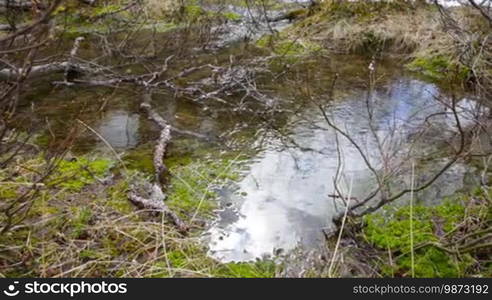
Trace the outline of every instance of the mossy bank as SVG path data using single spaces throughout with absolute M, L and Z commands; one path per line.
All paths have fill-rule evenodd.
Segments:
M 163 216 L 147 211 L 139 210 L 129 202 L 127 195 L 130 184 L 151 177 L 152 171 L 148 166 L 135 164 L 135 153 L 121 160 L 102 154 L 89 154 L 60 160 L 52 174 L 36 184 L 38 188 L 20 209 L 26 213 L 13 220 L 9 230 L 0 236 L 2 264 L 0 274 L 7 277 L 211 277 L 273 277 L 277 268 L 274 263 L 267 260 L 254 263 L 220 263 L 209 257 L 202 235 L 217 206 L 215 191 L 230 180 L 237 179 L 237 165 L 241 159 L 237 155 L 203 156 L 198 159 L 187 157 L 170 158 L 166 160 L 172 174 L 168 189 L 168 206 L 182 217 L 192 228 L 186 237 L 177 232 L 173 225 L 167 223 Z M 41 154 L 19 160 L 15 166 L 1 171 L 0 196 L 5 200 L 1 205 L 10 205 L 32 185 L 38 171 L 44 169 L 49 161 Z M 2 224 L 6 224 L 6 216 L 2 215 Z M 124 162 L 126 171 L 121 167 Z

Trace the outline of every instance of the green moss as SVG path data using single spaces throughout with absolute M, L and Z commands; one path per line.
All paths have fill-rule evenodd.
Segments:
M 434 56 L 420 56 L 416 58 L 406 66 L 409 70 L 414 71 L 421 72 L 424 76 L 429 78 L 429 79 L 441 81 L 443 80 L 450 81 L 465 81 L 469 78 L 470 74 L 470 69 L 458 63 L 452 61 L 450 58 L 443 55 L 436 55 Z
M 189 261 L 185 252 L 177 250 L 175 250 L 167 253 L 167 258 L 169 261 L 172 267 L 177 268 L 186 268 Z
M 410 246 L 410 234 L 409 230 L 410 226 L 410 222 L 409 218 L 410 212 L 409 208 L 405 207 L 396 211 L 389 216 L 385 216 L 378 214 L 374 214 L 366 216 L 365 219 L 367 226 L 365 230 L 366 235 L 371 243 L 383 249 L 403 249 L 408 251 Z M 432 224 L 426 221 L 430 218 L 429 211 L 424 207 L 414 207 L 414 215 L 419 217 L 414 219 L 414 242 L 418 243 L 429 240 L 433 240 L 434 236 L 432 232 Z
M 35 140 L 35 144 L 36 144 L 42 147 L 48 147 L 51 142 L 52 139 L 50 135 L 46 134 L 40 134 L 36 136 Z
M 17 197 L 18 196 L 17 191 L 17 186 L 13 185 L 15 184 L 10 184 L 2 182 L 0 182 L 0 199 L 13 199 Z
M 122 6 L 115 4 L 111 4 L 102 6 L 96 7 L 95 6 L 91 12 L 91 14 L 93 17 L 97 17 L 108 14 L 119 10 L 123 7 Z
M 194 19 L 198 18 L 206 14 L 205 10 L 201 7 L 202 6 L 191 4 L 193 5 L 186 5 L 184 8 L 185 16 L 189 18 Z
M 217 270 L 214 275 L 218 277 L 237 278 L 270 278 L 275 276 L 276 267 L 274 261 L 264 260 L 262 261 L 258 261 L 254 263 L 229 263 L 224 265 Z
M 191 214 L 199 212 L 210 216 L 217 203 L 214 200 L 217 196 L 213 188 L 221 183 L 231 180 L 233 181 L 238 179 L 238 175 L 234 161 L 226 158 L 211 159 L 191 161 L 190 158 L 183 157 L 179 159 L 173 159 L 173 161 L 165 160 L 172 174 L 167 203 L 173 209 Z
M 79 191 L 87 185 L 93 183 L 98 179 L 100 179 L 106 175 L 112 163 L 110 160 L 104 159 L 98 159 L 90 160 L 84 157 L 82 157 L 70 161 L 66 160 L 62 160 L 51 178 L 49 185 L 68 189 L 70 191 Z
M 367 215 L 364 219 L 365 223 L 364 234 L 370 243 L 383 250 L 390 250 L 394 253 L 400 253 L 396 260 L 394 265 L 384 265 L 381 270 L 388 276 L 396 274 L 407 277 L 411 269 L 410 211 L 410 207 L 403 207 L 391 212 L 389 208 L 383 213 Z M 414 245 L 430 242 L 439 242 L 441 236 L 451 232 L 464 218 L 465 210 L 462 204 L 447 199 L 443 204 L 434 207 L 414 206 L 413 211 L 413 235 Z M 415 276 L 420 277 L 456 277 L 463 276 L 466 269 L 473 261 L 470 256 L 464 255 L 459 258 L 452 257 L 445 251 L 432 245 L 416 249 L 415 254 Z
M 241 15 L 234 12 L 226 12 L 222 14 L 227 20 L 234 21 L 238 21 L 242 19 L 242 17 Z
M 129 169 L 133 170 L 137 170 L 151 175 L 154 171 L 153 158 L 153 150 L 151 145 L 144 145 L 127 153 L 123 158 L 124 163 L 125 161 L 125 166 Z
M 72 233 L 73 234 L 71 234 L 73 238 L 79 238 L 83 236 L 85 232 L 86 228 L 89 223 L 89 222 L 92 217 L 92 213 L 90 209 L 86 207 L 73 207 L 72 209 L 73 213 L 73 217 L 71 220 L 71 224 L 73 228 Z
M 469 255 L 464 255 L 459 261 L 454 259 L 446 253 L 441 250 L 434 247 L 429 247 L 424 250 L 416 252 L 414 266 L 415 264 L 415 277 L 443 277 L 448 278 L 464 276 L 464 271 L 473 261 Z M 411 270 L 411 259 L 410 255 L 406 255 L 398 259 L 398 271 L 407 270 Z
M 100 253 L 97 251 L 90 249 L 83 249 L 85 250 L 81 250 L 79 254 L 79 257 L 84 260 L 87 259 L 87 260 L 96 259 L 99 257 L 101 257 L 101 253 Z
M 41 191 L 38 196 L 31 209 L 30 214 L 32 216 L 42 216 L 46 218 L 47 217 L 51 215 L 59 214 L 61 211 L 60 207 L 56 205 L 49 202 L 51 196 L 48 191 Z
M 119 180 L 118 182 L 107 189 L 108 193 L 107 200 L 106 198 L 104 204 L 110 207 L 120 213 L 125 214 L 129 214 L 134 210 L 134 206 L 130 202 L 127 195 L 129 188 L 129 184 L 127 180 Z

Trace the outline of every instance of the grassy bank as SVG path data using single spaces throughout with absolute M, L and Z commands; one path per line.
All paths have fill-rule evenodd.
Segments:
M 490 198 L 490 190 L 477 189 L 475 193 L 465 194 L 458 194 L 451 198 L 444 200 L 442 204 L 433 207 L 419 206 L 397 208 L 389 208 L 379 213 L 367 216 L 364 220 L 363 238 L 380 253 L 380 259 L 375 263 L 381 275 L 387 277 L 469 277 L 473 276 L 484 277 L 492 277 L 492 252 L 489 238 L 492 213 Z
M 335 236 L 327 240 L 325 246 L 314 251 L 294 253 L 289 257 L 282 271 L 282 276 L 297 277 L 369 277 L 376 278 L 389 277 L 437 278 L 480 277 L 488 278 L 492 276 L 492 248 L 490 242 L 492 215 L 490 189 L 478 189 L 469 193 L 458 193 L 446 199 L 440 204 L 432 207 L 420 205 L 388 206 L 361 219 L 348 219 L 340 240 Z M 335 253 L 337 243 L 339 247 Z
M 239 156 L 203 157 L 197 160 L 186 157 L 166 161 L 173 176 L 169 184 L 167 204 L 192 227 L 188 235 L 181 235 L 162 215 L 137 209 L 129 201 L 127 195 L 130 185 L 150 177 L 152 171 L 145 163 L 146 157 L 129 154 L 124 159 L 126 171 L 122 167 L 120 161 L 103 155 L 78 156 L 60 160 L 56 169 L 38 185 L 36 192 L 31 192 L 33 197 L 20 206 L 10 229 L 0 235 L 1 258 L 0 275 L 6 277 L 206 277 L 272 277 L 275 273 L 275 265 L 268 261 L 254 263 L 222 264 L 209 257 L 202 236 L 208 221 L 217 205 L 215 190 L 238 175 L 234 172 Z M 18 160 L 15 165 L 2 170 L 0 174 L 0 193 L 4 206 L 14 202 L 31 186 L 37 174 L 46 167 L 47 161 L 42 154 Z M 6 215 L 1 215 L 1 224 L 7 224 Z
M 290 39 L 303 40 L 318 44 L 334 53 L 354 53 L 372 56 L 397 55 L 405 57 L 407 61 L 406 67 L 436 81 L 471 83 L 484 82 L 490 85 L 491 71 L 487 66 L 492 54 L 490 44 L 487 40 L 491 33 L 490 27 L 478 11 L 470 7 L 453 8 L 449 10 L 449 20 L 444 19 L 437 7 L 433 5 L 413 5 L 403 1 L 381 2 L 372 2 L 324 1 L 305 15 L 288 31 Z M 458 29 L 450 29 L 449 21 Z

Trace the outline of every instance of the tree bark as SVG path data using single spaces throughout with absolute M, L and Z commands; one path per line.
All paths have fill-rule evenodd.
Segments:
M 171 138 L 171 126 L 151 107 L 151 93 L 146 91 L 143 97 L 141 108 L 145 110 L 150 119 L 154 121 L 161 129 L 161 133 L 154 150 L 153 161 L 155 172 L 154 182 L 152 186 L 152 192 L 148 198 L 137 195 L 137 189 L 133 189 L 129 194 L 130 201 L 140 208 L 156 210 L 161 212 L 174 223 L 179 231 L 184 234 L 188 231 L 188 226 L 181 220 L 177 214 L 170 210 L 164 201 L 166 197 L 161 187 L 166 183 L 164 178 L 168 170 L 163 161 L 167 146 Z
M 32 2 L 27 0 L 0 0 L 0 12 L 4 12 L 5 11 L 9 8 L 18 9 L 27 10 L 31 9 L 32 5 Z
M 97 69 L 88 67 L 83 65 L 66 61 L 67 62 L 56 62 L 35 66 L 32 67 L 29 73 L 29 78 L 39 77 L 51 73 L 61 73 L 65 72 L 68 68 L 74 71 L 84 73 L 96 73 L 99 71 Z M 24 70 L 21 68 L 17 69 L 5 68 L 0 70 L 0 81 L 5 81 L 12 80 L 16 78 L 17 74 L 22 74 Z
M 188 230 L 188 226 L 181 220 L 177 214 L 170 210 L 164 201 L 165 196 L 160 187 L 158 183 L 154 183 L 152 187 L 152 192 L 150 197 L 146 198 L 139 196 L 134 190 L 129 193 L 129 199 L 133 204 L 141 209 L 147 209 L 157 211 L 163 213 L 177 228 L 181 233 L 186 233 Z

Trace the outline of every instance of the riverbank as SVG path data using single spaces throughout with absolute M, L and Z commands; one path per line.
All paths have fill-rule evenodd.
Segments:
M 432 4 L 418 4 L 401 1 L 384 2 L 344 1 L 326 1 L 314 7 L 306 9 L 295 17 L 296 23 L 278 37 L 284 42 L 289 40 L 298 45 L 309 45 L 310 49 L 315 45 L 332 53 L 359 54 L 378 57 L 389 55 L 394 55 L 404 58 L 407 68 L 432 80 L 443 82 L 455 82 L 466 85 L 484 88 L 489 92 L 491 74 L 488 65 L 491 53 L 490 36 L 490 28 L 486 19 L 482 17 L 479 11 L 469 6 L 459 6 L 448 8 L 438 7 Z
M 171 174 L 167 204 L 174 211 L 190 226 L 189 232 L 184 235 L 165 219 L 164 215 L 148 210 L 136 210 L 128 199 L 130 186 L 146 180 L 153 171 L 145 172 L 145 160 L 150 159 L 140 152 L 139 157 L 129 156 L 122 161 L 111 156 L 91 155 L 63 158 L 57 162 L 56 170 L 40 183 L 33 183 L 38 172 L 44 172 L 47 163 L 52 162 L 45 154 L 25 155 L 17 163 L 15 167 L 3 169 L 1 173 L 0 195 L 5 204 L 15 200 L 25 191 L 30 191 L 25 197 L 29 210 L 18 201 L 13 207 L 25 213 L 13 217 L 11 227 L 1 236 L 2 254 L 1 275 L 5 277 L 272 277 L 275 273 L 275 264 L 269 261 L 254 263 L 237 263 L 223 264 L 207 256 L 207 249 L 203 242 L 202 232 L 214 215 L 213 210 L 217 207 L 215 191 L 228 180 L 235 179 L 235 157 L 204 157 L 193 159 L 186 157 L 166 161 Z M 27 189 L 33 185 L 37 185 L 35 192 Z M 7 220 L 2 217 L 2 225 Z
M 460 9 L 451 11 L 461 27 L 474 33 L 472 47 L 464 52 L 442 25 L 439 11 L 432 6 L 416 6 L 398 3 L 325 2 L 316 7 L 291 10 L 291 6 L 266 2 L 275 11 L 267 17 L 262 3 L 234 3 L 222 9 L 210 8 L 217 1 L 191 2 L 183 7 L 169 7 L 155 0 L 145 8 L 143 22 L 133 20 L 142 10 L 126 10 L 124 5 L 108 5 L 94 10 L 89 6 L 74 17 L 77 6 L 60 8 L 55 16 L 62 39 L 46 52 L 63 50 L 65 59 L 73 49 L 73 39 L 83 35 L 87 43 L 83 42 L 76 61 L 108 71 L 91 74 L 59 74 L 33 81 L 32 89 L 20 96 L 16 133 L 1 140 L 13 150 L 1 153 L 5 165 L 0 172 L 1 220 L 2 224 L 0 276 L 13 277 L 272 277 L 276 276 L 321 277 L 439 277 L 492 276 L 489 229 L 492 216 L 490 201 L 488 155 L 481 152 L 459 153 L 459 168 L 436 183 L 440 187 L 417 197 L 419 202 L 410 208 L 407 202 L 386 206 L 364 217 L 347 218 L 342 233 L 325 231 L 325 241 L 318 243 L 336 212 L 331 206 L 342 204 L 329 185 L 337 167 L 338 137 L 329 131 L 323 113 L 325 108 L 352 129 L 357 140 L 373 129 L 365 124 L 367 94 L 377 99 L 376 118 L 381 133 L 388 133 L 395 118 L 410 126 L 418 112 L 446 116 L 455 98 L 467 121 L 484 90 L 470 87 L 487 87 L 487 56 L 476 55 L 484 45 L 477 42 L 490 32 L 474 10 Z M 421 183 L 443 159 L 454 156 L 457 133 L 448 117 L 439 118 L 430 132 L 419 132 L 432 143 L 415 144 L 424 152 L 416 157 Z M 190 228 L 185 234 L 162 213 L 138 208 L 128 200 L 134 185 L 146 186 L 161 181 L 167 207 Z M 151 105 L 171 126 L 172 137 L 162 156 L 166 171 L 156 175 L 155 144 L 162 132 L 143 112 L 142 93 L 157 80 L 161 80 Z M 344 159 L 352 163 L 346 171 L 362 181 L 353 195 L 371 188 L 362 159 L 345 143 L 348 154 Z M 303 239 L 308 239 L 308 249 L 291 249 Z M 243 27 L 230 39 L 226 29 Z M 373 150 L 378 148 L 371 140 L 365 146 Z M 376 73 L 369 72 L 371 65 L 377 67 Z M 419 135 L 412 131 L 404 139 Z M 24 142 L 21 152 L 14 150 Z M 370 75 L 378 75 L 372 83 Z
M 357 2 L 326 1 L 310 11 L 300 14 L 295 25 L 277 36 L 278 40 L 271 43 L 273 48 L 283 44 L 296 45 L 290 49 L 303 48 L 317 48 L 313 53 L 324 51 L 327 56 L 334 53 L 356 54 L 373 57 L 376 61 L 384 57 L 396 57 L 403 62 L 405 68 L 424 80 L 439 83 L 450 90 L 471 89 L 482 96 L 485 102 L 490 92 L 490 69 L 488 65 L 492 48 L 489 40 L 491 32 L 486 19 L 481 16 L 479 11 L 469 6 L 444 9 L 431 5 L 416 5 L 396 1 L 375 3 Z M 461 277 L 476 276 L 491 277 L 489 228 L 491 217 L 489 184 L 485 184 L 471 192 L 462 191 L 431 208 L 425 206 L 391 205 L 361 219 L 348 219 L 344 234 L 328 236 L 326 247 L 320 250 L 293 256 L 283 274 L 289 276 L 329 276 L 392 277 L 396 276 L 411 277 Z M 466 228 L 472 219 L 478 220 L 479 228 Z M 465 232 L 473 232 L 479 235 L 476 240 L 471 239 Z M 479 169 L 486 170 L 489 163 L 485 162 Z M 462 242 L 472 244 L 466 246 L 458 244 Z

